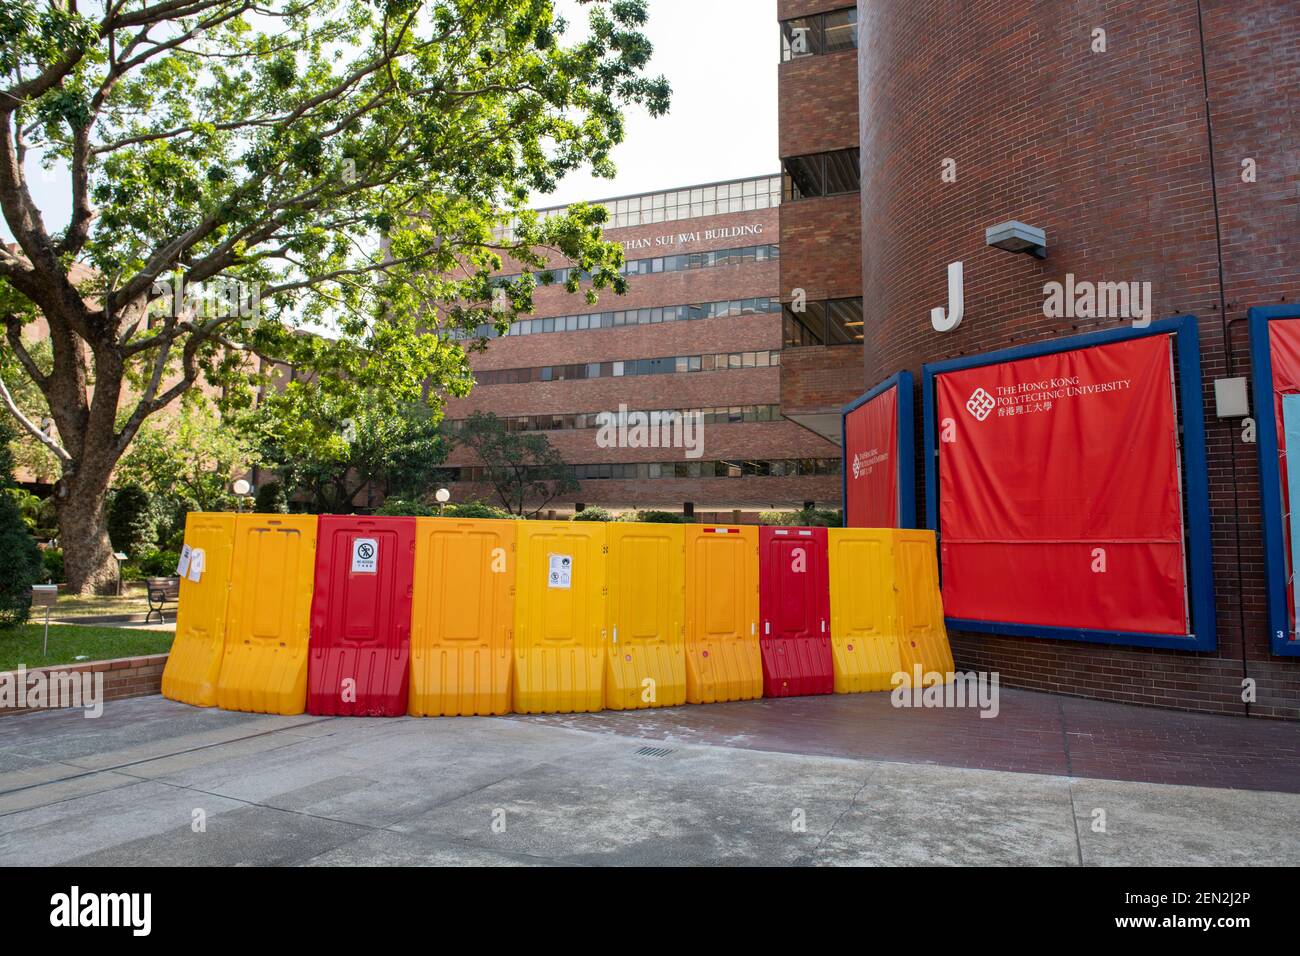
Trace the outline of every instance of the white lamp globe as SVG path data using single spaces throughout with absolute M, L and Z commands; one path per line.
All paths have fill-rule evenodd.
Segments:
M 446 503 L 450 498 L 450 493 L 448 489 L 444 488 L 439 488 L 435 493 L 435 499 L 440 503 Z

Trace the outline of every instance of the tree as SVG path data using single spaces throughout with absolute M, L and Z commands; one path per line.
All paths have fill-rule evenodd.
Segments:
M 10 628 L 27 620 L 31 604 L 31 586 L 43 580 L 43 565 L 40 552 L 27 530 L 15 500 L 9 495 L 0 493 L 0 566 L 5 571 L 0 577 L 0 629 Z M 12 483 L 13 460 L 10 445 L 16 435 L 6 421 L 0 419 L 0 492 L 7 490 Z
M 531 309 L 533 289 L 556 278 L 547 267 L 573 264 L 564 286 L 594 302 L 600 289 L 626 290 L 620 248 L 600 238 L 605 209 L 578 203 L 544 220 L 527 209 L 530 194 L 550 192 L 567 172 L 587 166 L 611 176 L 610 150 L 623 138 L 622 108 L 638 103 L 657 116 L 667 109 L 667 83 L 643 74 L 652 49 L 639 30 L 646 20 L 646 0 L 589 0 L 587 32 L 571 39 L 551 0 L 395 0 L 375 5 L 348 0 L 115 0 L 90 13 L 67 1 L 5 0 L 0 18 L 0 206 L 21 252 L 0 251 L 0 315 L 9 352 L 46 400 L 58 437 L 23 412 L 0 377 L 0 402 L 60 463 L 55 493 L 71 591 L 111 585 L 115 572 L 104 524 L 104 500 L 113 470 L 147 420 L 206 378 L 235 407 L 248 407 L 265 371 L 282 361 L 338 393 L 371 386 L 405 402 L 468 391 L 471 380 L 463 346 L 445 333 L 489 324 L 504 331 L 515 313 Z M 49 229 L 24 176 L 29 151 L 69 169 L 70 222 L 62 232 Z M 35 361 L 22 330 L 39 316 L 47 325 L 53 355 L 48 371 Z M 501 284 L 489 279 L 507 256 L 520 274 Z
M 484 467 L 485 480 L 491 485 L 504 508 L 510 513 L 520 515 L 536 515 L 551 501 L 563 494 L 577 490 L 579 486 L 570 469 L 544 434 L 509 431 L 494 413 L 475 412 L 464 421 L 456 441 L 474 452 Z
M 288 502 L 284 487 L 280 481 L 272 480 L 263 484 L 257 489 L 254 506 L 256 512 L 263 514 L 282 514 L 288 512 Z
M 328 395 L 311 382 L 296 382 L 269 397 L 249 419 L 251 428 L 261 435 L 261 460 L 283 478 L 294 498 L 306 495 L 314 513 L 349 513 L 358 494 L 419 498 L 437 480 L 447 451 L 439 427 L 441 412 L 421 402 L 395 403 L 373 390 L 356 389 L 349 395 Z
M 234 479 L 260 463 L 255 438 L 244 425 L 224 419 L 209 400 L 197 392 L 191 392 L 182 399 L 179 415 L 172 419 L 155 420 L 144 425 L 119 465 L 116 474 L 119 481 L 138 484 L 158 498 L 187 500 L 203 511 L 225 510 L 234 498 L 229 488 Z
M 107 525 L 112 547 L 137 559 L 157 545 L 157 525 L 150 496 L 143 488 L 135 484 L 129 484 L 115 491 L 109 509 Z

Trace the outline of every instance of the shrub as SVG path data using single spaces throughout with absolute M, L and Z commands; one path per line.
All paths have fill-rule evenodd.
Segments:
M 503 509 L 480 502 L 468 502 L 460 504 L 445 505 L 442 513 L 444 517 L 467 518 L 513 519 L 518 517 Z
M 681 513 L 668 512 L 659 510 L 643 510 L 636 513 L 635 520 L 639 522 L 654 523 L 693 523 L 694 519 Z
M 571 520 L 578 521 L 614 522 L 619 520 L 619 516 L 605 508 L 597 506 L 590 506 L 572 516 Z
M 283 514 L 288 513 L 288 500 L 282 483 L 278 481 L 269 481 L 257 489 L 254 506 L 257 512 L 269 514 L 274 513 Z
M 803 527 L 838 527 L 842 525 L 841 513 L 837 510 L 812 508 L 795 511 L 766 511 L 760 513 L 759 520 L 760 525 Z
M 10 496 L 0 496 L 0 567 L 5 571 L 0 577 L 0 629 L 7 629 L 26 622 L 31 606 L 31 585 L 43 582 L 44 578 L 40 551 L 27 529 L 15 501 Z
M 62 550 L 58 548 L 47 548 L 41 551 L 41 558 L 43 566 L 43 580 L 47 579 L 52 583 L 61 583 L 65 582 L 64 559 Z
M 156 518 L 153 513 L 151 499 L 147 492 L 138 485 L 130 484 L 117 490 L 110 505 L 107 523 L 110 540 L 114 549 L 135 558 L 155 548 L 157 540 Z
M 386 499 L 382 506 L 377 510 L 376 514 L 386 516 L 431 516 L 437 513 L 436 508 L 425 505 L 417 501 L 395 497 Z
M 148 577 L 175 576 L 180 554 L 173 551 L 159 551 L 155 550 L 146 555 L 135 563 L 142 575 Z

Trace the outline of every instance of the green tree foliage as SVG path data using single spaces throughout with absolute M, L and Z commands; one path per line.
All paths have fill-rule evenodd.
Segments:
M 625 291 L 621 248 L 600 236 L 606 210 L 575 202 L 561 215 L 540 218 L 526 207 L 573 169 L 612 175 L 611 151 L 624 137 L 623 109 L 635 104 L 658 116 L 668 108 L 667 83 L 644 74 L 652 50 L 643 33 L 646 0 L 589 0 L 585 29 L 563 23 L 550 0 L 268 0 L 255 6 L 243 0 L 78 5 L 5 0 L 0 10 L 0 156 L 0 205 L 21 252 L 0 251 L 0 320 L 11 357 L 0 383 L 7 384 L 15 363 L 44 396 L 56 429 L 49 435 L 0 387 L 0 401 L 59 462 L 57 500 L 71 588 L 80 592 L 114 580 L 102 505 L 114 469 L 147 420 L 206 378 L 232 407 L 248 407 L 284 362 L 335 396 L 366 388 L 407 403 L 467 392 L 472 381 L 465 355 L 481 325 L 505 329 L 559 264 L 573 265 L 564 287 L 594 303 L 600 290 Z M 28 153 L 67 167 L 70 223 L 51 234 L 21 170 Z M 48 324 L 53 363 L 45 371 L 23 342 L 22 329 L 39 312 Z M 192 291 L 200 283 L 244 290 L 239 302 L 178 294 L 178 281 Z M 519 276 L 502 284 L 489 278 L 508 256 Z
M 0 630 L 11 628 L 27 620 L 31 604 L 31 586 L 42 581 L 44 577 L 40 552 L 28 531 L 13 497 L 0 493 L 0 569 L 4 570 L 0 577 Z M 9 446 L 15 435 L 8 423 L 0 419 L 0 489 L 7 489 L 12 481 L 13 457 Z
M 216 407 L 198 392 L 186 396 L 176 417 L 154 419 L 142 429 L 119 465 L 117 480 L 138 485 L 156 497 L 191 502 L 196 509 L 205 511 L 228 510 L 233 507 L 232 480 L 259 463 L 255 439 L 244 428 L 223 418 Z
M 544 434 L 509 431 L 494 413 L 476 412 L 465 420 L 456 438 L 456 442 L 472 450 L 484 467 L 484 479 L 491 487 L 504 508 L 513 515 L 536 515 L 549 503 L 560 495 L 577 490 L 579 486 L 571 471 Z
M 113 547 L 134 559 L 141 557 L 155 548 L 157 541 L 157 527 L 151 496 L 138 484 L 129 484 L 115 491 L 109 508 L 108 521 L 108 530 Z
M 842 513 L 836 510 L 811 508 L 794 511 L 767 511 L 760 513 L 759 523 L 763 525 L 799 527 L 838 527 L 842 525 Z
M 254 505 L 256 512 L 263 514 L 288 513 L 288 501 L 283 484 L 279 481 L 272 480 L 261 485 L 256 492 Z
M 354 390 L 351 394 L 334 395 L 310 382 L 295 382 L 265 400 L 249 419 L 260 438 L 261 461 L 281 476 L 292 498 L 305 497 L 311 510 L 318 513 L 348 513 L 364 491 L 367 505 L 380 496 L 418 499 L 445 478 L 439 467 L 445 459 L 446 447 L 439 428 L 441 413 L 420 402 L 398 403 L 374 390 Z

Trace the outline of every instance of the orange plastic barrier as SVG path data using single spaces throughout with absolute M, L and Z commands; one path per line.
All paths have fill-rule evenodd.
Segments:
M 517 520 L 431 518 L 417 518 L 409 712 L 413 716 L 452 715 L 498 715 L 510 712 L 514 630 Z
M 607 525 L 607 584 L 608 638 L 605 705 L 614 710 L 678 706 L 686 702 L 686 677 L 684 631 L 684 526 L 671 524 L 618 522 Z
M 686 526 L 685 530 L 686 626 L 686 700 L 692 704 L 761 698 L 763 685 L 761 654 L 757 629 L 759 616 L 758 527 L 728 526 Z

